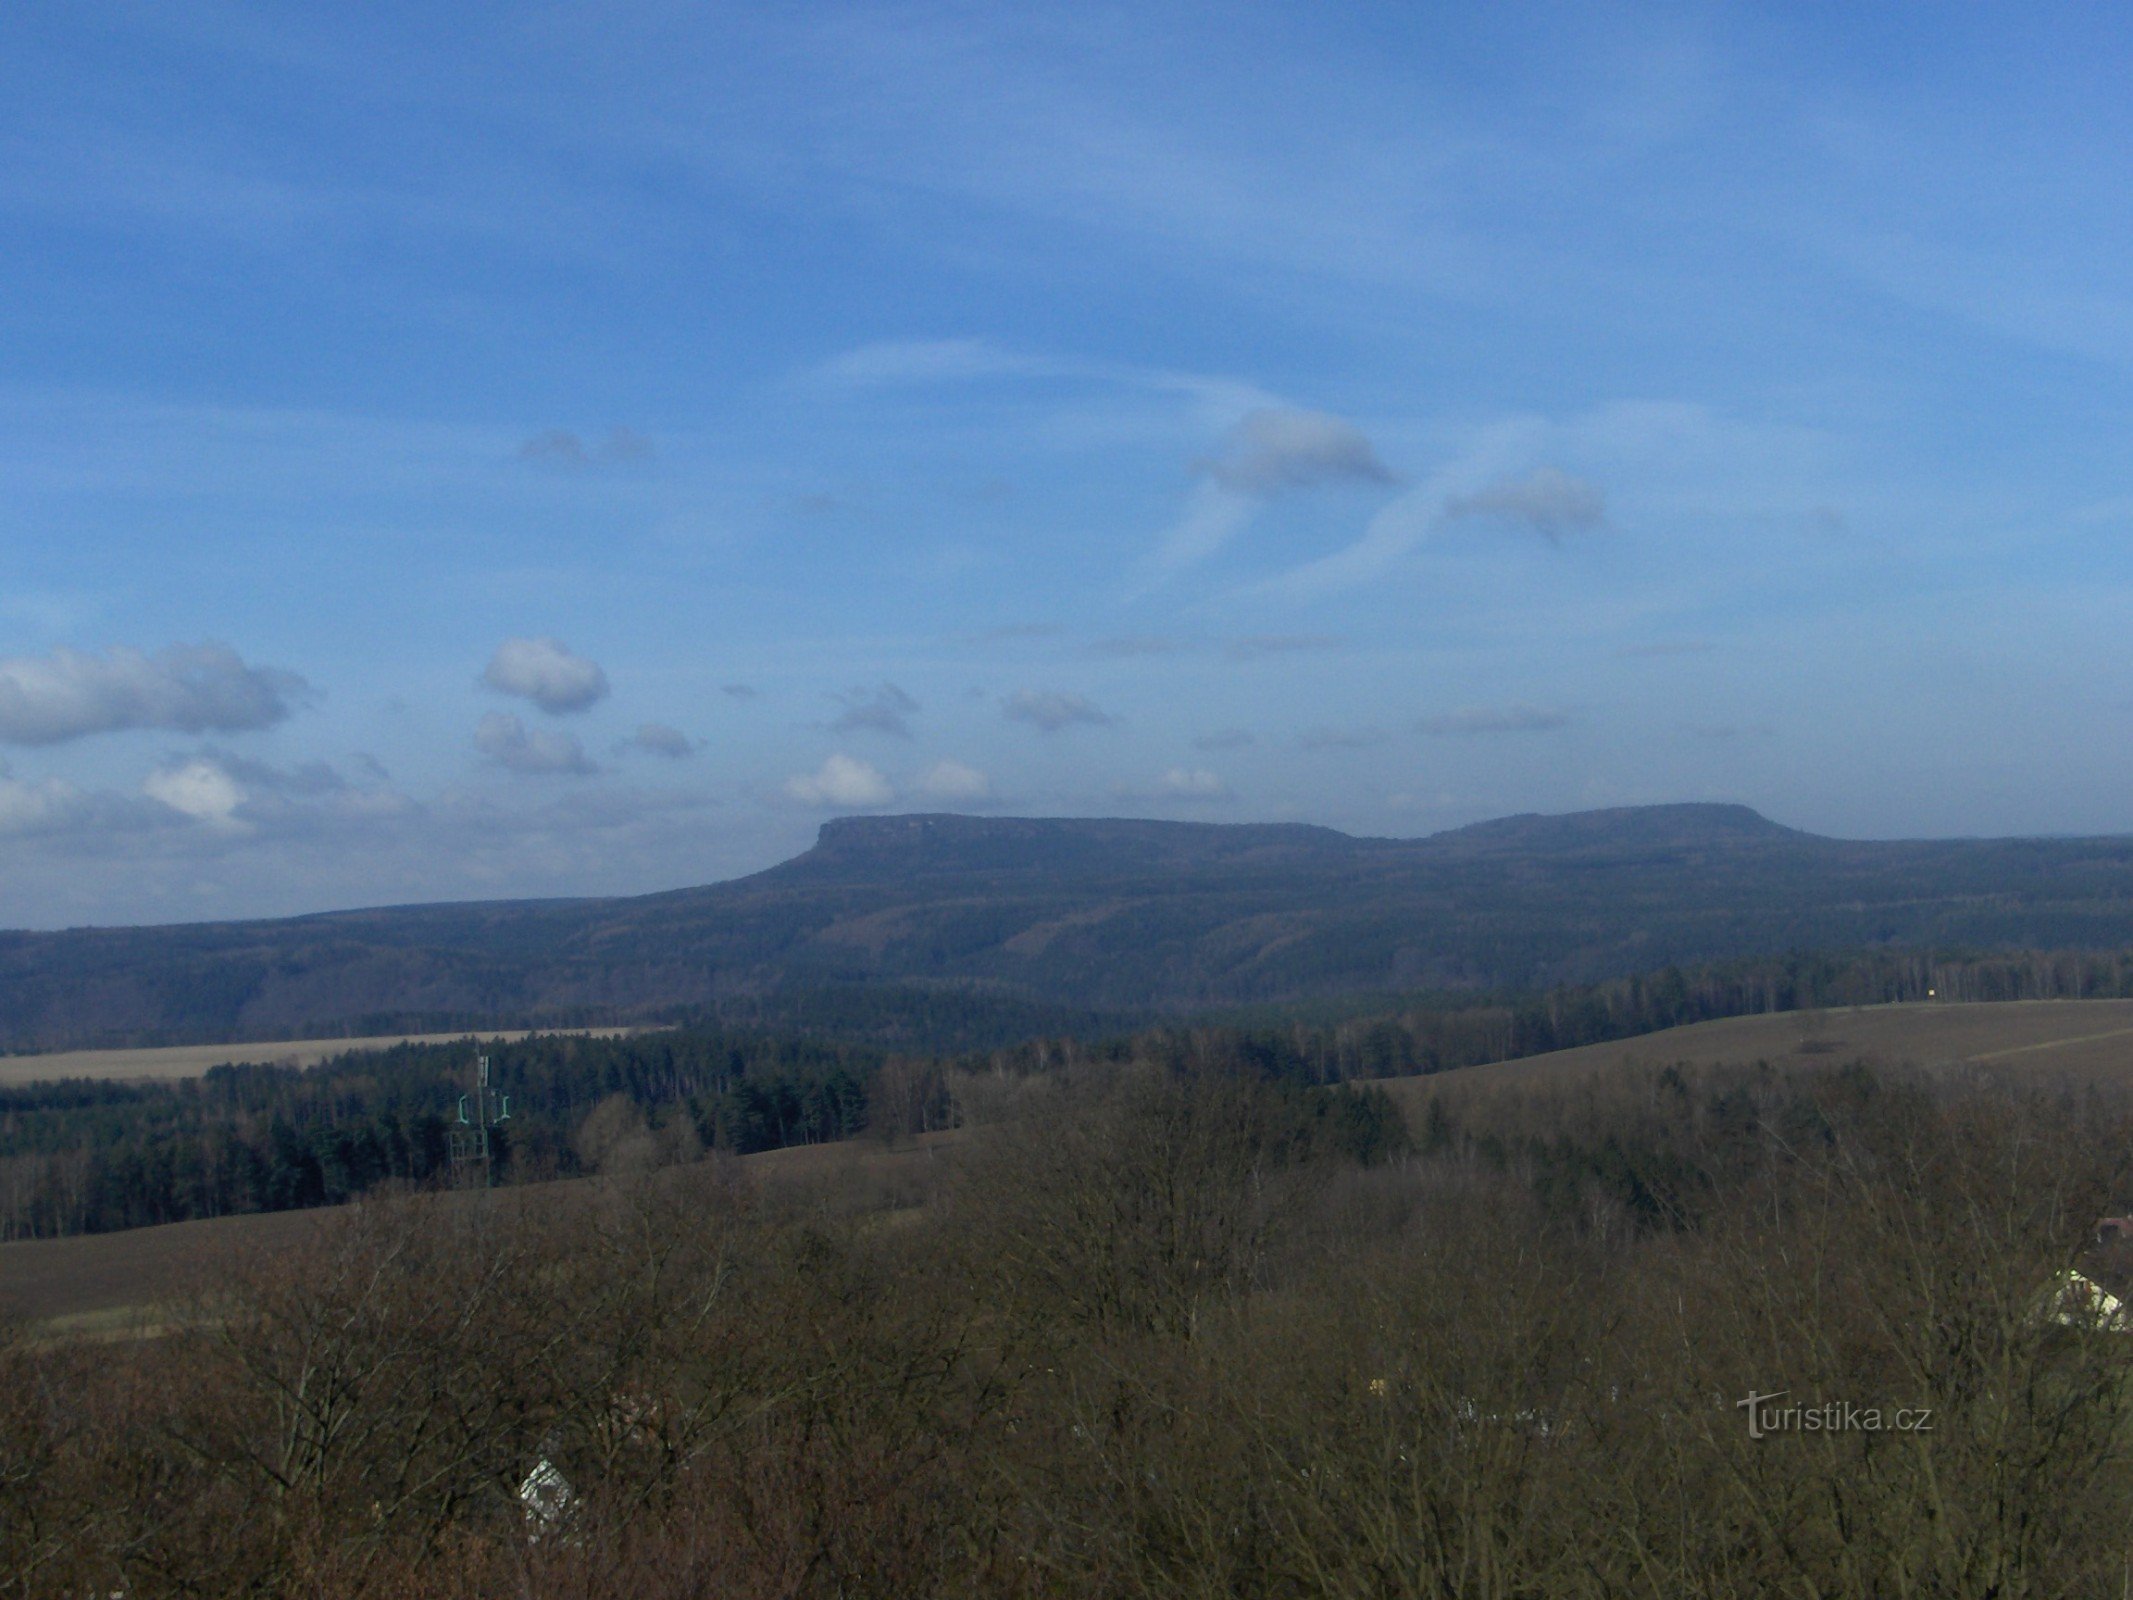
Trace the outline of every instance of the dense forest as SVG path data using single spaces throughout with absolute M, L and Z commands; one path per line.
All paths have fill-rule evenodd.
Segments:
M 208 1284 L 209 1296 L 135 1340 L 0 1339 L 0 1596 L 644 1597 L 887 1597 L 1714 1600 L 1773 1594 L 2094 1597 L 2122 1591 L 2133 1510 L 2133 1337 L 2089 1283 L 2128 1295 L 2126 1263 L 2093 1245 L 2093 1219 L 2126 1204 L 2127 1101 L 1823 1063 L 1681 1072 L 1657 1066 L 1525 1092 L 1488 1073 L 1419 1081 L 1421 1140 L 1410 1148 L 1384 1088 L 1317 1088 L 1233 1072 L 1081 1060 L 1029 1077 L 948 1145 L 823 1165 L 798 1189 L 713 1160 L 462 1204 L 383 1196 L 326 1213 L 301 1244 Z M 866 1174 L 901 1159 L 893 1186 Z
M 895 1138 L 952 1126 L 975 1083 L 1087 1063 L 1148 1062 L 1316 1085 L 1422 1074 L 1638 1035 L 1681 1024 L 1734 1015 L 1927 998 L 1992 1000 L 2133 995 L 2133 952 L 1922 956 L 1877 952 L 1731 963 L 1483 1000 L 1465 992 L 1224 1015 L 1124 1032 L 1054 1031 L 982 1049 L 891 1050 L 881 1037 L 990 1038 L 999 1016 L 990 997 L 974 997 L 964 1018 L 947 994 L 928 994 L 923 1014 L 897 1022 L 870 993 L 814 1015 L 810 1028 L 742 1029 L 705 1021 L 612 1039 L 551 1035 L 486 1047 L 513 1114 L 497 1135 L 495 1176 L 515 1182 L 676 1163 L 711 1149 L 740 1153 L 848 1138 L 867 1129 Z M 48 1237 L 242 1213 L 336 1204 L 388 1184 L 428 1188 L 453 1181 L 447 1149 L 458 1098 L 470 1087 L 472 1044 L 352 1053 L 307 1071 L 271 1066 L 218 1066 L 198 1080 L 170 1083 L 63 1082 L 0 1090 L 0 1238 Z

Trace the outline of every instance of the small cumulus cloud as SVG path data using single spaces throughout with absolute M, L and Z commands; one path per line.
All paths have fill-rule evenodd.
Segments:
M 486 758 L 501 768 L 522 775 L 587 775 L 598 771 L 574 735 L 542 729 L 529 730 L 515 713 L 492 712 L 483 716 L 475 731 L 475 746 Z
M 1521 476 L 1501 478 L 1474 493 L 1450 497 L 1443 510 L 1446 521 L 1483 520 L 1529 529 L 1554 542 L 1571 533 L 1592 530 L 1605 524 L 1604 496 L 1596 485 L 1547 466 Z
M 912 737 L 908 719 L 920 710 L 919 703 L 895 684 L 884 683 L 874 689 L 857 688 L 836 696 L 845 709 L 830 726 L 834 732 L 875 732 L 903 738 Z
M 323 830 L 345 832 L 349 826 L 415 815 L 421 807 L 383 783 L 354 785 L 329 762 L 316 761 L 283 768 L 211 747 L 188 754 L 174 754 L 161 761 L 142 781 L 140 795 L 150 804 L 148 816 L 114 796 L 101 796 L 99 826 L 106 833 L 148 822 L 181 823 L 227 841 L 318 834 Z
M 562 429 L 547 429 L 529 438 L 518 448 L 517 455 L 521 461 L 568 467 L 636 463 L 650 460 L 656 455 L 652 442 L 644 435 L 626 427 L 614 427 L 603 439 L 590 443 L 573 431 Z
M 1219 730 L 1197 737 L 1193 742 L 1195 748 L 1204 751 L 1221 751 L 1248 747 L 1255 743 L 1255 736 L 1247 730 L 1231 728 Z
M 838 809 L 866 809 L 889 805 L 896 798 L 894 788 L 883 774 L 870 763 L 839 753 L 832 753 L 815 773 L 790 777 L 783 786 L 786 796 L 800 804 Z
M 1566 711 L 1523 704 L 1499 707 L 1470 707 L 1422 719 L 1417 725 L 1418 731 L 1431 736 L 1470 736 L 1545 732 L 1561 729 L 1569 725 L 1572 719 Z
M 1017 690 L 1003 702 L 1002 714 L 1007 719 L 1026 723 L 1046 733 L 1054 733 L 1075 725 L 1110 725 L 1115 719 L 1082 696 L 1053 690 L 1025 690 Z
M 919 776 L 915 786 L 918 793 L 931 800 L 970 803 L 990 800 L 993 795 L 992 783 L 984 772 L 948 758 L 936 763 Z
M 1326 413 L 1300 409 L 1264 407 L 1249 411 L 1228 431 L 1219 454 L 1197 465 L 1212 482 L 1240 495 L 1263 499 L 1286 491 L 1344 482 L 1390 484 L 1397 481 L 1360 428 L 1345 419 Z
M 527 699 L 551 714 L 584 711 L 611 692 L 607 676 L 598 664 L 574 653 L 558 638 L 542 636 L 509 639 L 499 646 L 482 675 L 481 682 L 494 691 Z
M 152 655 L 120 646 L 99 654 L 60 647 L 47 656 L 0 658 L 0 741 L 29 746 L 53 745 L 97 733 L 144 729 L 227 733 L 262 729 L 284 720 L 311 691 L 301 676 L 278 669 L 249 665 L 228 645 L 206 643 L 194 646 L 173 646 Z
M 695 741 L 678 729 L 664 723 L 648 722 L 639 725 L 626 743 L 632 748 L 672 759 L 683 759 L 696 753 L 698 747 Z
M 235 775 L 210 757 L 198 756 L 157 767 L 143 782 L 143 791 L 148 797 L 187 818 L 220 832 L 244 831 L 248 824 L 236 814 L 246 799 L 245 790 Z

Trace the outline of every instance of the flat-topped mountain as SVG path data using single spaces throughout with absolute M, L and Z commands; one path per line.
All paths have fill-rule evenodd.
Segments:
M 634 898 L 473 903 L 351 911 L 273 921 L 0 935 L 0 1045 L 14 1049 L 504 1023 L 628 1021 L 740 997 L 823 988 L 952 987 L 1056 1006 L 1138 1014 L 1370 990 L 1542 985 L 1735 956 L 1887 945 L 2077 948 L 2133 946 L 2133 838 L 1859 842 L 1802 834 L 1740 806 L 1676 805 L 1506 818 L 1418 839 L 1366 839 L 1312 826 L 920 815 L 838 819 L 801 856 L 743 880 Z

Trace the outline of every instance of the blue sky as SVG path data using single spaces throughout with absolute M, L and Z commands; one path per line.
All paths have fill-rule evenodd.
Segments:
M 741 874 L 797 851 L 828 815 L 905 808 L 1305 821 L 1406 836 L 1510 812 L 1692 799 L 1743 800 L 1792 825 L 1853 836 L 2132 831 L 2133 533 L 2133 32 L 2111 8 L 1423 6 L 71 6 L 26 0 L 0 23 L 0 926 L 179 920 L 423 899 L 640 891 Z

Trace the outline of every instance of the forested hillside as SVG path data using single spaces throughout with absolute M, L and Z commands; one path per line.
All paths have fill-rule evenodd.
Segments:
M 898 991 L 884 1038 L 931 1004 L 977 1040 L 1041 1032 L 1070 1017 L 1117 1022 L 1200 1009 L 1428 989 L 1532 990 L 1656 969 L 1809 949 L 2113 949 L 2133 944 L 2133 839 L 1864 842 L 1824 839 L 1779 826 L 1740 806 L 1677 806 L 1507 819 L 1417 840 L 1362 839 L 1309 827 L 917 816 L 849 819 L 826 825 L 814 850 L 747 880 L 626 900 L 473 904 L 349 912 L 272 922 L 0 935 L 0 1045 L 10 1049 L 464 1028 L 812 1013 L 827 999 L 861 1012 L 885 989 Z M 799 1013 L 779 998 L 807 993 Z
M 494 1175 L 504 1183 L 671 1165 L 713 1149 L 737 1153 L 845 1139 L 867 1129 L 892 1140 L 955 1126 L 972 1100 L 1070 1068 L 1131 1065 L 1250 1079 L 1301 1090 L 1492 1063 L 1730 1016 L 1909 1000 L 2133 997 L 2133 952 L 1928 960 L 1910 955 L 1801 956 L 1657 973 L 1536 993 L 1478 997 L 1455 993 L 1197 1017 L 1125 1032 L 1056 1032 L 980 1048 L 884 1049 L 866 1037 L 878 1019 L 862 1009 L 844 1020 L 851 1034 L 692 1026 L 610 1038 L 547 1036 L 484 1045 L 513 1114 L 498 1136 Z M 353 1052 L 309 1070 L 263 1065 L 213 1067 L 201 1080 L 144 1083 L 63 1081 L 0 1090 L 0 1239 L 54 1236 L 343 1202 L 385 1185 L 424 1188 L 449 1183 L 448 1138 L 459 1096 L 470 1087 L 471 1041 Z

